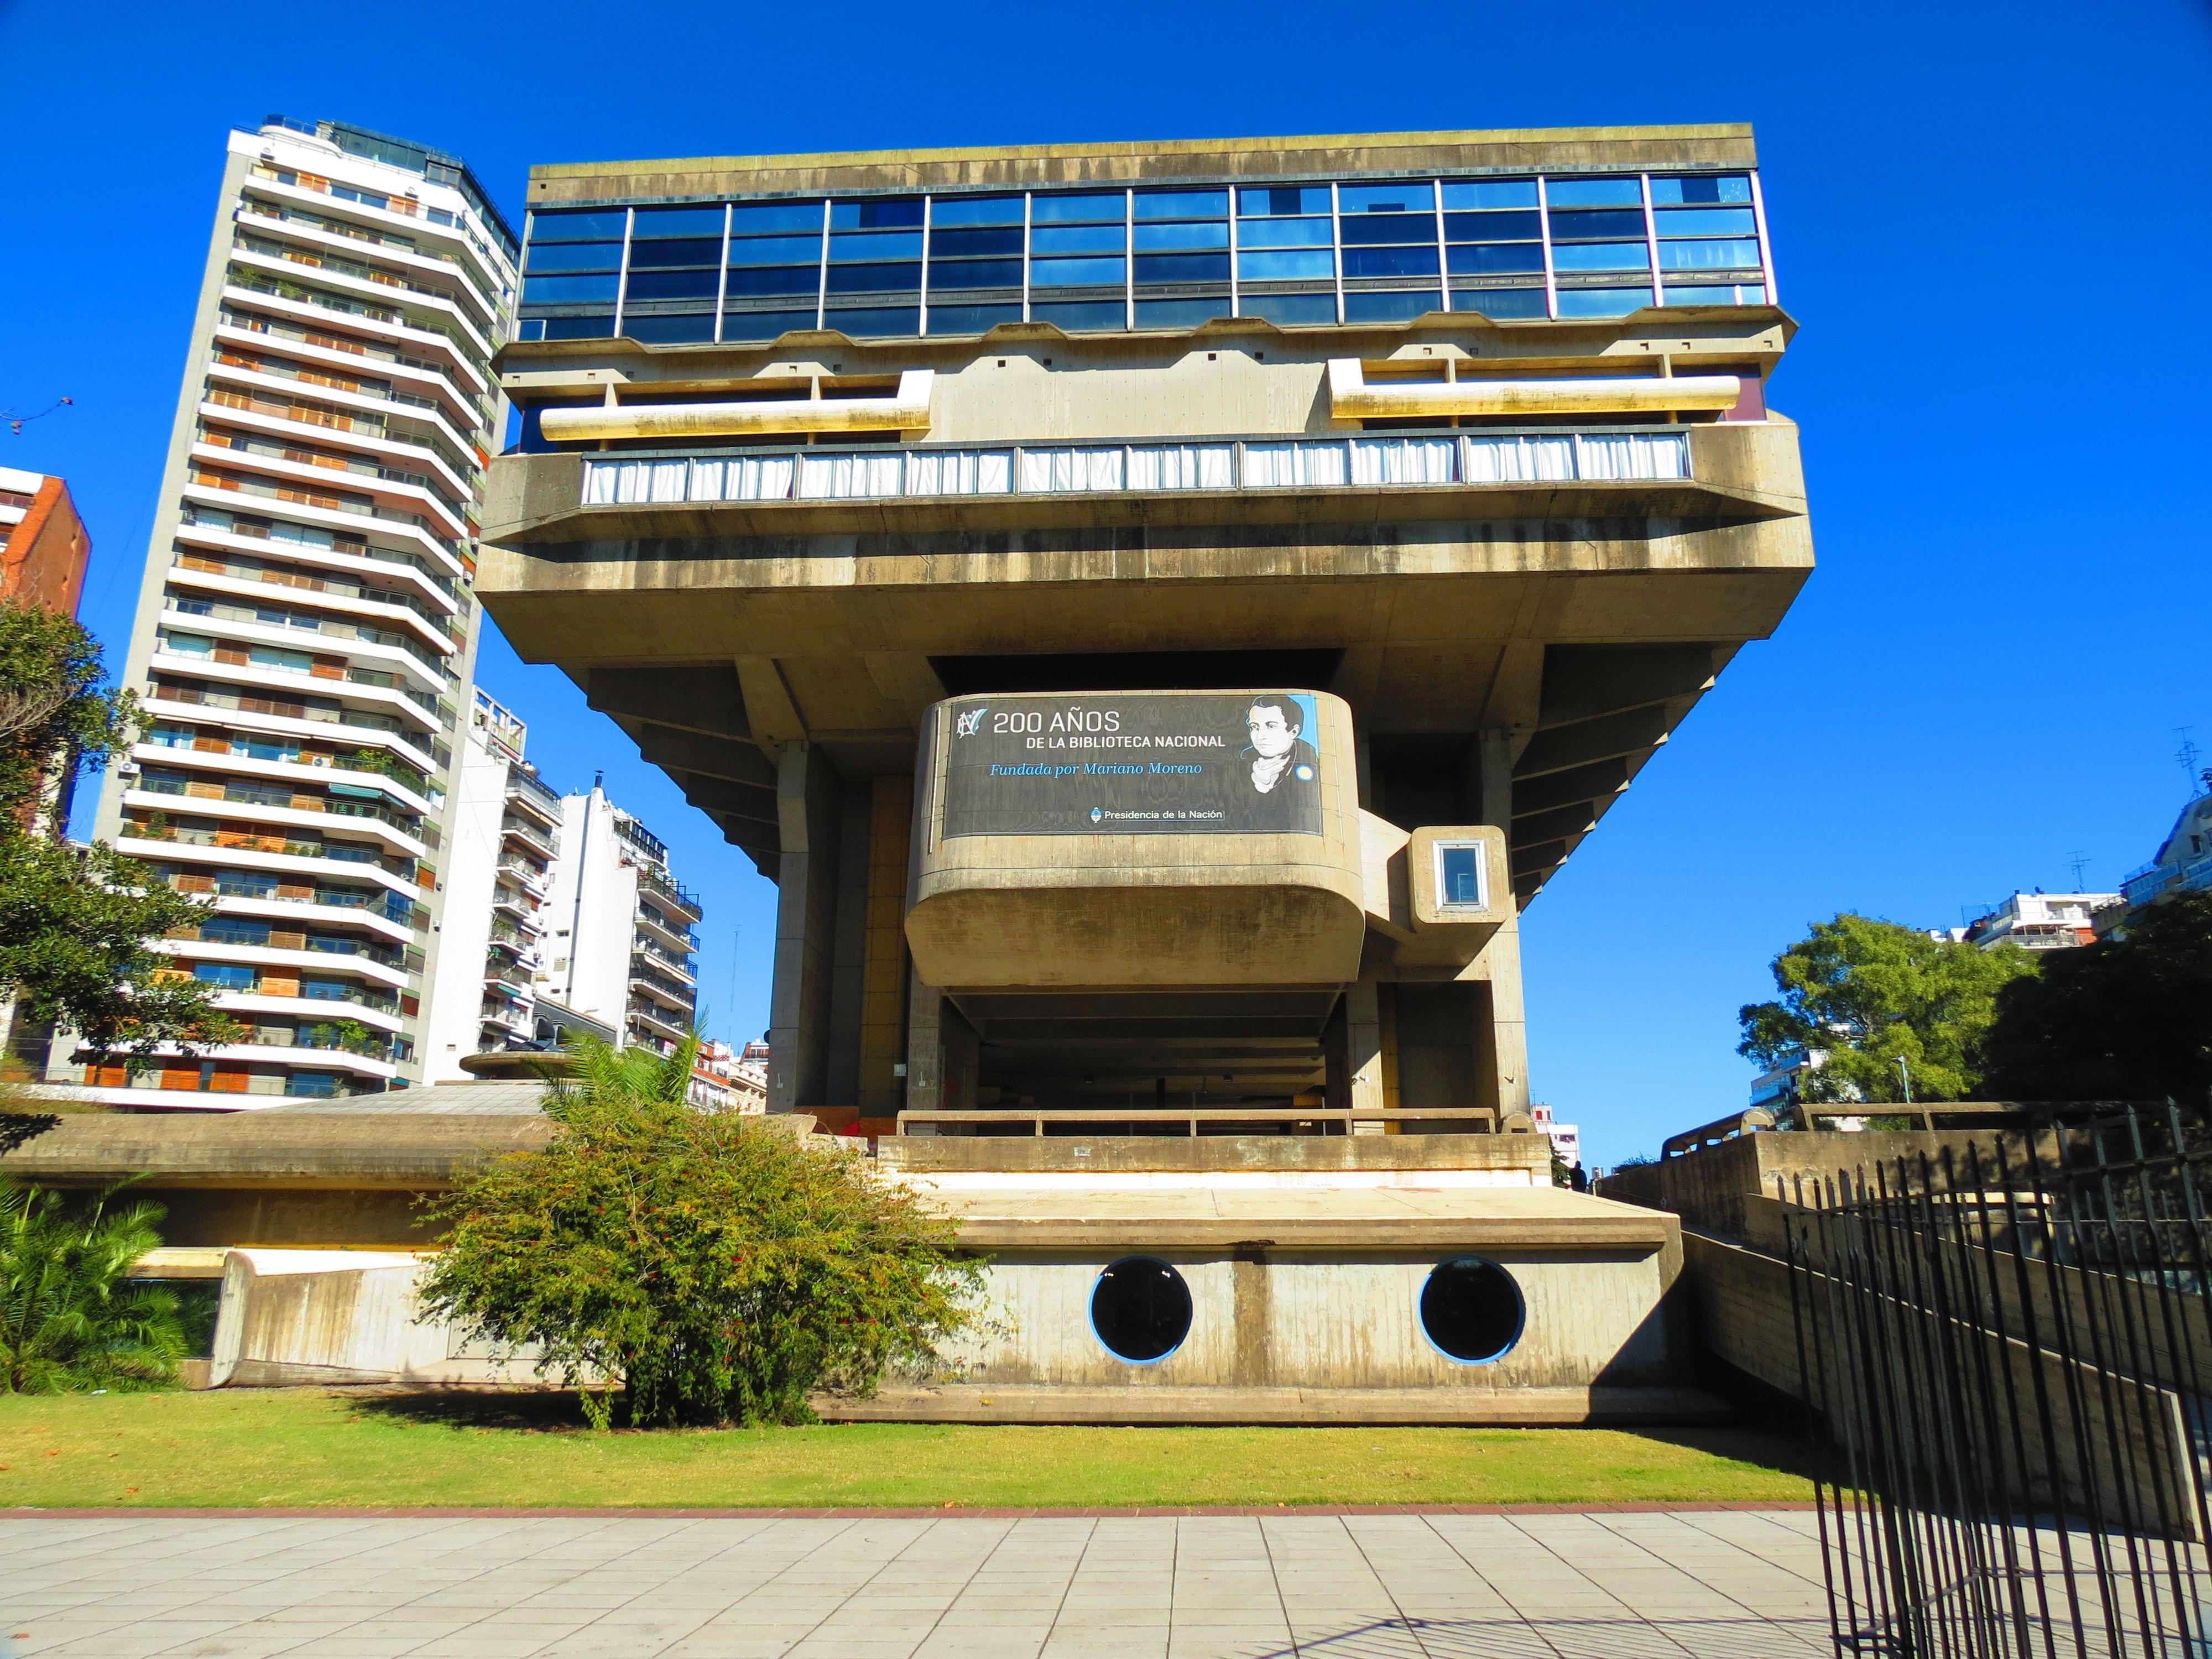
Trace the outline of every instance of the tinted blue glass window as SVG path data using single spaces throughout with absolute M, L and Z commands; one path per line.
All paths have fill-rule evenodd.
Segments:
M 1599 207 L 1625 205 L 1640 206 L 1642 200 L 1640 182 L 1633 178 L 1583 179 L 1547 179 L 1546 198 L 1551 208 Z
M 711 269 L 702 270 L 664 271 L 632 271 L 626 291 L 626 298 L 631 301 L 698 298 L 712 299 L 716 296 L 719 272 Z
M 271 930 L 270 924 L 243 918 L 221 917 L 203 925 L 200 936 L 204 940 L 258 946 L 267 945 Z
M 809 265 L 798 267 L 732 269 L 728 272 L 726 293 L 731 295 L 812 295 L 817 291 L 820 280 L 817 267 Z
M 615 300 L 618 281 L 617 276 L 609 273 L 604 275 L 531 276 L 525 279 L 521 295 L 523 303 L 572 303 Z
M 1333 294 L 1280 295 L 1245 295 L 1239 296 L 1240 314 L 1267 319 L 1280 325 L 1334 325 L 1335 321 L 1335 301 Z
M 1654 205 L 1750 204 L 1752 198 L 1749 175 L 1706 175 L 1675 177 L 1654 177 L 1650 180 Z
M 1210 222 L 1137 224 L 1133 228 L 1133 246 L 1136 252 L 1226 249 L 1228 246 L 1228 227 L 1225 221 Z
M 1521 208 L 1535 208 L 1538 204 L 1538 191 L 1534 179 L 1446 181 L 1442 187 L 1443 205 L 1446 210 Z
M 1649 250 L 1644 243 L 1581 244 L 1553 247 L 1553 265 L 1556 271 L 1576 272 L 1649 270 Z
M 1021 321 L 1021 307 L 1018 304 L 978 305 L 940 305 L 933 301 L 929 313 L 929 330 L 932 335 L 981 333 L 1000 324 Z
M 893 199 L 832 202 L 830 221 L 832 229 L 918 228 L 923 223 L 923 201 L 919 198 Z
M 1330 250 L 1322 249 L 1271 252 L 1242 252 L 1237 256 L 1237 271 L 1241 282 L 1314 280 L 1326 280 L 1334 276 L 1333 257 Z
M 1758 269 L 1759 263 L 1759 245 L 1754 240 L 1690 240 L 1662 242 L 1660 252 L 1662 270 L 1671 270 L 1729 269 Z
M 1121 301 L 1105 302 L 1032 304 L 1031 313 L 1033 320 L 1051 323 L 1068 331 L 1119 331 L 1126 326 L 1125 312 Z
M 618 269 L 622 255 L 622 244 L 617 243 L 532 244 L 527 252 L 527 270 L 530 275 L 538 275 Z
M 830 310 L 823 326 L 855 336 L 910 335 L 919 333 L 920 321 L 918 307 Z
M 728 262 L 732 266 L 814 263 L 821 258 L 821 239 L 818 234 L 807 236 L 732 240 L 728 247 Z
M 1121 225 L 1118 224 L 1085 227 L 1036 228 L 1031 232 L 1031 248 L 1034 254 L 1120 252 L 1125 248 L 1125 234 Z
M 1639 211 L 1555 212 L 1550 216 L 1553 240 L 1628 237 L 1641 238 L 1645 234 L 1643 214 Z
M 1540 272 L 1544 267 L 1541 244 L 1530 242 L 1451 246 L 1448 251 L 1448 269 L 1454 275 L 1474 275 L 1497 273 Z
M 1312 186 L 1272 186 L 1241 189 L 1237 192 L 1239 216 L 1273 216 L 1329 214 L 1332 210 L 1331 192 L 1327 185 Z
M 1230 273 L 1230 258 L 1225 252 L 1216 254 L 1161 255 L 1139 256 L 1135 259 L 1134 280 L 1139 283 L 1215 282 L 1226 283 Z
M 1728 284 L 1681 284 L 1668 283 L 1663 289 L 1668 305 L 1732 305 L 1736 303 L 1736 288 Z
M 1018 259 L 942 263 L 932 261 L 928 282 L 933 290 L 1020 288 L 1022 282 L 1022 264 Z
M 636 238 L 711 236 L 720 239 L 723 228 L 724 209 L 719 204 L 710 208 L 636 209 L 632 234 Z
M 991 198 L 939 197 L 933 198 L 931 210 L 932 230 L 954 226 L 1005 225 L 1019 226 L 1023 222 L 1023 200 L 1019 196 Z
M 1653 302 L 1649 286 L 1628 288 L 1560 289 L 1558 295 L 1559 315 L 1563 318 L 1612 317 L 1624 315 Z
M 1229 299 L 1225 295 L 1214 298 L 1138 301 L 1135 307 L 1136 326 L 1140 329 L 1194 327 L 1213 319 L 1228 317 L 1232 313 Z
M 1410 181 L 1385 185 L 1343 185 L 1338 190 L 1339 210 L 1342 216 L 1370 213 L 1433 213 L 1437 203 L 1433 188 L 1427 181 Z
M 1237 230 L 1239 248 L 1327 247 L 1334 244 L 1334 222 L 1326 218 L 1240 221 Z
M 1340 221 L 1341 239 L 1345 245 L 1435 242 L 1438 230 L 1434 215 L 1377 215 L 1355 219 L 1346 215 Z
M 1031 200 L 1031 224 L 1121 222 L 1126 214 L 1126 198 L 1121 191 L 1066 195 L 1039 194 Z
M 336 1074 L 325 1073 L 295 1073 L 290 1074 L 289 1087 L 292 1094 L 309 1097 L 336 1097 L 341 1091 L 340 1079 Z
M 646 343 L 675 343 L 707 342 L 714 339 L 714 317 L 710 313 L 673 316 L 640 316 L 625 314 L 621 331 L 628 337 Z
M 1535 212 L 1511 211 L 1480 213 L 1448 213 L 1445 217 L 1446 239 L 1454 241 L 1493 241 L 1540 239 L 1541 234 L 1541 216 Z
M 1133 216 L 1137 221 L 1226 217 L 1229 200 L 1226 191 L 1197 191 L 1137 192 L 1133 199 Z
M 1455 289 L 1451 300 L 1455 310 L 1474 311 L 1498 319 L 1540 318 L 1547 315 L 1545 292 L 1541 288 L 1513 289 Z
M 193 976 L 202 982 L 228 990 L 252 990 L 256 981 L 256 969 L 250 965 L 222 963 L 198 963 L 193 969 Z
M 1030 280 L 1033 286 L 1121 286 L 1125 281 L 1126 261 L 1117 258 L 1032 258 Z
M 831 265 L 828 274 L 827 291 L 830 294 L 893 291 L 920 288 L 921 266 L 917 263 L 902 264 Z
M 727 311 L 724 317 L 723 338 L 726 341 L 769 341 L 789 331 L 812 331 L 816 326 L 816 313 L 811 307 L 802 311 L 754 312 Z
M 819 231 L 823 223 L 823 204 L 818 200 L 808 202 L 780 203 L 736 206 L 732 209 L 731 234 L 733 237 L 781 232 Z
M 630 255 L 631 269 L 717 264 L 722 257 L 722 245 L 719 240 L 689 239 L 632 242 Z
M 531 216 L 530 237 L 531 242 L 619 240 L 626 234 L 627 214 L 618 210 L 574 212 L 539 210 Z
M 1755 215 L 1747 208 L 1662 210 L 1654 214 L 1657 234 L 1662 236 L 1736 236 L 1753 237 L 1756 235 Z
M 948 229 L 940 225 L 933 225 L 929 246 L 933 258 L 1020 254 L 1023 245 L 1023 233 L 1018 225 L 1005 228 L 972 229 Z
M 1401 321 L 1443 308 L 1440 290 L 1419 290 L 1401 293 L 1348 293 L 1345 297 L 1346 322 Z
M 832 261 L 876 260 L 920 258 L 922 249 L 922 235 L 917 231 L 884 234 L 832 234 L 830 240 L 830 256 Z
M 1346 247 L 1342 250 L 1343 274 L 1347 278 L 1437 274 L 1437 251 L 1432 244 L 1424 246 Z

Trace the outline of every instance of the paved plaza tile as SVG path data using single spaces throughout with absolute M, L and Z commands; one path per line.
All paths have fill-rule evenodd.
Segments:
M 1829 1650 L 1813 1517 L 1799 1510 L 1638 1512 L 915 1516 L 76 1516 L 0 1515 L 0 1659 L 1809 1659 Z

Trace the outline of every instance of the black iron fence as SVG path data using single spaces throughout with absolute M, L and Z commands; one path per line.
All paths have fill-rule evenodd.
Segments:
M 1821 1431 L 1820 1533 L 1837 1652 L 1932 1659 L 2212 1656 L 2212 1571 L 2208 1571 L 2207 1387 L 2212 1384 L 2212 1252 L 2206 1205 L 2212 1134 L 2167 1110 L 2134 1110 L 1777 1187 L 1804 1395 Z

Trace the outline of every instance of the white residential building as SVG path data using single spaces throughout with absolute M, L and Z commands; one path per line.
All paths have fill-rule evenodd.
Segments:
M 214 896 L 219 914 L 192 938 L 162 942 L 179 969 L 213 986 L 248 1036 L 189 1063 L 92 1069 L 58 1042 L 48 1073 L 131 1107 L 230 1108 L 377 1091 L 423 1080 L 425 1012 L 447 897 L 448 822 L 479 618 L 471 595 L 480 477 L 503 410 L 489 362 L 512 330 L 515 239 L 459 160 L 346 125 L 271 118 L 258 131 L 233 131 L 125 674 L 153 723 L 104 786 L 96 831 L 183 890 Z
M 1571 1168 L 1580 1168 L 1582 1158 L 1578 1125 L 1555 1121 L 1552 1108 L 1547 1103 L 1535 1103 L 1530 1106 L 1531 1117 L 1537 1130 L 1550 1138 L 1554 1156 Z
M 707 1110 L 735 1112 L 749 1115 L 766 1112 L 765 1044 L 749 1045 L 743 1057 L 726 1042 L 708 1038 L 701 1042 L 695 1061 L 693 1079 L 688 1093 L 691 1103 Z M 760 1062 L 750 1058 L 755 1048 L 763 1050 Z
M 544 905 L 552 886 L 552 866 L 559 850 L 562 803 L 526 760 L 526 727 L 480 689 L 473 694 L 470 726 L 462 744 L 451 802 L 439 973 L 432 991 L 425 1067 L 427 1082 L 461 1081 L 470 1077 L 461 1061 L 476 1053 L 532 1046 L 536 1034 L 536 978 L 543 965 Z
M 696 1002 L 696 933 L 702 908 L 669 872 L 665 845 L 629 814 L 613 805 L 596 781 L 590 793 L 563 798 L 560 849 L 544 912 L 544 964 L 536 978 L 538 994 L 617 1029 L 623 1043 L 642 1042 L 666 1053 L 685 1038 L 694 1023 Z
M 2119 893 L 2077 893 L 2048 894 L 2039 892 L 2017 892 L 1963 930 L 1964 940 L 1986 951 L 2005 943 L 2037 951 L 2074 947 L 2094 942 L 2093 920 L 2098 911 L 2121 903 Z

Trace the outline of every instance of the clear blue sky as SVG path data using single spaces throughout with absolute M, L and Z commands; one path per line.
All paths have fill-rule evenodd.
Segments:
M 67 477 L 97 544 L 84 614 L 119 662 L 173 407 L 227 129 L 272 112 L 352 121 L 461 153 L 515 217 L 532 162 L 982 143 L 1750 119 L 1757 126 L 1783 301 L 1803 326 L 1771 395 L 1802 426 L 1820 568 L 1775 640 L 1750 647 L 1525 918 L 1533 1084 L 1607 1164 L 1741 1102 L 1751 1071 L 1734 1053 L 1736 1006 L 1767 992 L 1766 962 L 1808 921 L 1845 908 L 1932 926 L 2020 886 L 2068 887 L 2076 850 L 2100 888 L 2147 859 L 2185 796 L 2176 727 L 2212 750 L 2212 571 L 2206 536 L 2212 287 L 2212 12 L 2178 0 L 2092 7 L 1987 3 L 1668 8 L 1614 1 L 1379 15 L 1342 4 L 1225 9 L 691 5 L 252 10 L 63 0 L 0 0 L 0 59 L 12 70 L 0 168 L 9 196 L 0 276 L 0 406 L 76 405 L 0 441 L 0 462 Z M 562 677 L 487 639 L 482 682 L 531 722 L 532 752 L 558 787 L 587 787 L 592 771 L 659 833 L 708 906 L 702 980 L 711 1030 L 744 1036 L 764 1026 L 774 891 Z

